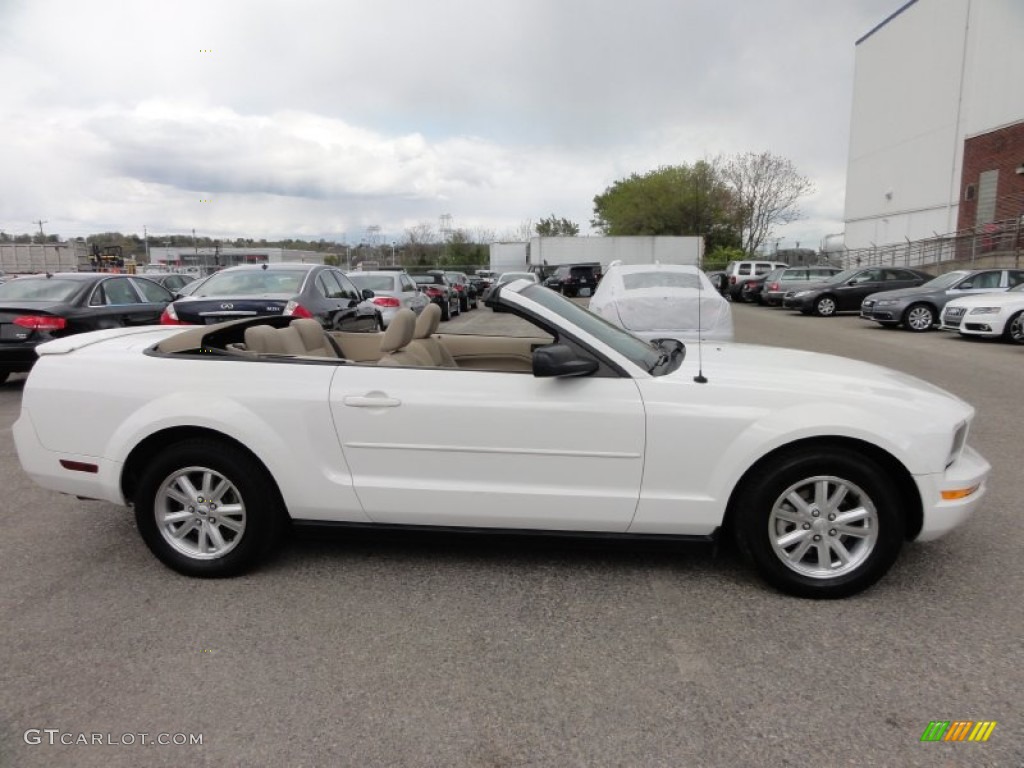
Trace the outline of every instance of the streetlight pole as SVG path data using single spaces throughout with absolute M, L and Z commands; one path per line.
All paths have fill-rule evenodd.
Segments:
M 391 265 L 395 267 L 395 248 L 396 244 L 393 240 L 391 246 Z

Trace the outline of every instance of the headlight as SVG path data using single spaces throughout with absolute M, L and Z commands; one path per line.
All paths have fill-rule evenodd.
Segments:
M 792 294 L 792 298 L 800 298 L 811 294 L 813 292 L 809 290 L 804 290 L 802 291 L 798 291 Z
M 1000 310 L 1000 307 L 977 307 L 970 310 L 968 314 L 975 315 L 981 315 L 998 314 Z
M 899 301 L 894 299 L 885 299 L 876 301 L 875 306 L 890 306 L 899 303 Z
M 947 468 L 955 462 L 959 458 L 965 444 L 969 425 L 967 421 L 959 423 L 954 433 L 950 452 L 946 464 Z

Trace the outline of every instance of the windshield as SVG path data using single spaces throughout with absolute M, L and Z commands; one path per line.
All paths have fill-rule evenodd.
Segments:
M 237 272 L 224 271 L 213 275 L 192 294 L 196 297 L 219 296 L 257 296 L 271 294 L 298 294 L 304 279 L 308 273 L 306 270 L 277 270 L 249 269 Z
M 649 343 L 638 338 L 555 292 L 539 285 L 530 285 L 519 293 L 546 308 L 595 337 L 645 370 L 650 372 L 659 362 L 662 354 Z
M 348 276 L 356 285 L 361 290 L 367 289 L 375 291 L 394 291 L 394 277 L 389 275 L 371 275 L 349 274 Z
M 944 289 L 955 284 L 970 273 L 967 271 L 953 271 L 937 277 L 921 285 L 921 289 Z
M 77 280 L 69 280 L 38 278 L 18 278 L 0 285 L 0 299 L 8 300 L 12 299 L 31 300 L 66 301 L 80 289 L 83 283 Z
M 624 286 L 626 290 L 636 290 L 652 288 L 678 288 L 699 289 L 703 288 L 697 275 L 693 273 L 670 271 L 651 271 L 628 273 L 622 276 Z

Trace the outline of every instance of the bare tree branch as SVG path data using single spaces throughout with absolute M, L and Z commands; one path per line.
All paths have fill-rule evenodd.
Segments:
M 793 222 L 801 218 L 802 214 L 797 204 L 800 198 L 812 192 L 814 188 L 810 180 L 799 173 L 792 161 L 766 151 L 759 153 L 749 152 L 730 158 L 722 168 L 722 175 L 733 191 L 738 225 L 743 233 L 743 249 L 751 255 L 771 236 L 774 226 Z

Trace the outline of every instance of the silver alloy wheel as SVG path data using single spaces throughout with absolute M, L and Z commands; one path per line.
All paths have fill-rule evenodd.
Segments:
M 872 501 L 862 489 L 848 480 L 833 476 L 814 476 L 799 481 L 785 490 L 774 503 L 769 519 L 769 535 L 773 551 L 787 567 L 801 575 L 817 579 L 832 579 L 854 571 L 860 567 L 875 548 L 879 532 L 878 513 Z
M 822 297 L 816 304 L 816 309 L 819 315 L 828 317 L 834 314 L 836 310 L 836 305 L 835 300 L 830 297 Z
M 246 513 L 244 501 L 233 483 L 217 471 L 205 467 L 191 466 L 176 471 L 165 479 L 157 491 L 154 503 L 154 514 L 157 527 L 165 541 L 176 550 L 187 557 L 199 560 L 210 560 L 222 557 L 234 549 L 242 539 L 246 529 Z
M 931 309 L 923 305 L 918 305 L 911 308 L 908 312 L 905 321 L 908 327 L 915 331 L 924 331 L 929 330 L 934 323 L 934 315 Z
M 1018 344 L 1024 344 L 1024 313 L 1017 313 L 1010 321 L 1008 328 L 1008 335 L 1011 341 Z

